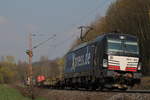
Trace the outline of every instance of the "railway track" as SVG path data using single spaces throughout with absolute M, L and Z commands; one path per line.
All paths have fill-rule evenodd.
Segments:
M 121 93 L 139 93 L 146 94 L 150 94 L 150 90 L 106 90 L 108 89 L 104 90 L 106 89 L 102 90 L 91 90 L 81 89 L 83 88 L 79 89 L 69 89 L 71 88 L 63 89 L 53 89 L 55 88 L 49 90 L 58 90 L 62 91 L 60 90 L 73 91 L 79 91 L 92 92 L 102 92 L 106 93 L 104 92 L 111 93 L 118 93 L 116 92 Z
M 34 94 L 35 96 L 39 96 L 44 97 L 50 99 L 48 98 L 52 98 L 52 100 L 56 100 L 54 99 L 60 100 L 58 99 L 65 100 L 82 100 L 80 99 L 85 100 L 86 100 L 88 99 L 86 98 L 90 98 L 87 100 L 123 100 L 124 99 L 117 99 L 120 98 L 124 98 L 122 97 L 126 98 L 126 97 L 130 99 L 128 100 L 139 100 L 139 99 L 139 98 L 143 98 L 144 99 L 140 99 L 141 100 L 149 100 L 150 96 L 150 90 L 130 90 L 130 89 L 126 91 L 120 90 L 112 90 L 104 89 L 103 91 L 96 89 L 98 90 L 89 90 L 82 88 L 74 89 L 68 88 L 62 89 L 46 87 L 34 87 Z M 18 85 L 18 87 L 22 88 L 21 91 L 24 90 L 26 90 L 27 86 L 22 85 Z M 113 99 L 110 99 L 111 98 Z M 132 98 L 134 99 L 131 99 Z
M 35 87 L 38 88 L 43 89 L 41 88 L 46 89 L 53 90 L 57 90 L 64 91 L 62 90 L 69 91 L 79 91 L 92 92 L 98 92 L 111 93 L 118 93 L 116 92 L 121 93 L 139 93 L 146 94 L 150 94 L 150 90 L 114 90 L 116 89 L 112 90 L 107 89 L 101 90 L 87 90 L 82 88 L 76 89 L 67 88 L 63 89 L 59 89 L 46 87 Z M 19 87 L 20 87 L 20 85 L 18 85 Z M 23 87 L 25 87 L 24 84 Z M 22 86 L 21 84 L 21 88 Z
M 139 93 L 146 94 L 150 94 L 150 90 L 125 90 L 127 91 L 119 90 L 105 90 L 101 91 L 99 90 L 95 90 L 94 92 L 102 92 L 113 93 L 111 92 L 118 93 Z M 93 92 L 94 91 L 90 91 L 91 92 Z M 83 91 L 82 89 L 81 91 Z M 84 91 L 86 91 L 85 89 Z
M 113 92 L 126 93 L 150 93 L 150 90 L 132 90 L 122 91 L 118 90 L 115 90 L 111 91 L 102 91 L 105 92 Z
M 119 90 L 115 90 L 107 91 L 109 90 L 104 90 L 102 91 L 90 91 L 91 92 L 98 92 L 111 93 L 139 93 L 146 94 L 150 94 L 150 90 L 129 90 L 125 91 Z M 79 90 L 82 91 L 84 90 Z M 88 91 L 88 92 L 89 92 L 89 91 Z

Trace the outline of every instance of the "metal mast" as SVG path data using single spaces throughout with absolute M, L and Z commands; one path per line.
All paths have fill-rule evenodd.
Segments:
M 29 43 L 29 48 L 26 52 L 26 53 L 28 56 L 28 64 L 29 62 L 28 67 L 28 78 L 27 76 L 28 80 L 26 81 L 29 81 L 29 91 L 31 95 L 32 99 L 33 100 L 34 100 L 33 89 L 33 76 L 32 63 L 32 58 L 33 54 L 32 49 L 32 33 L 29 33 L 29 39 L 28 37 L 29 41 L 28 39 Z

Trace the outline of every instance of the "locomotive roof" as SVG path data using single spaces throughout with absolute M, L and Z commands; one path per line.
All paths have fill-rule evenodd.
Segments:
M 96 39 L 86 42 L 85 42 L 77 46 L 72 50 L 70 52 L 74 51 L 86 46 L 95 42 L 97 42 L 101 40 L 103 37 L 104 39 L 104 35 L 102 35 L 98 36 Z
M 120 35 L 124 36 L 128 36 L 134 38 L 135 38 L 137 37 L 129 34 L 119 33 L 108 33 L 104 35 L 107 36 L 113 36 L 111 35 L 116 36 L 122 36 Z
M 118 33 L 112 32 L 114 33 L 103 33 L 103 34 L 98 36 L 93 40 L 86 42 L 83 43 L 77 46 L 72 50 L 70 52 L 77 50 L 88 45 L 93 43 L 98 42 L 107 37 L 108 36 L 121 36 L 119 35 L 125 36 L 129 36 L 133 38 L 136 38 L 136 36 L 130 35 L 128 34 Z
M 83 43 L 77 46 L 72 50 L 70 51 L 74 51 L 83 47 L 87 46 L 90 42 L 86 42 L 84 43 Z

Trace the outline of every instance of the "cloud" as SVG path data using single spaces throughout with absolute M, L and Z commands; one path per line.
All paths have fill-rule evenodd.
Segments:
M 7 18 L 4 16 L 0 16 L 0 24 L 7 24 L 9 22 Z

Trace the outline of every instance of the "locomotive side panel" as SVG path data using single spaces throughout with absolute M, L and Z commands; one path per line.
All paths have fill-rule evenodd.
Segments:
M 88 71 L 92 69 L 93 63 L 93 48 L 91 46 L 87 45 L 87 46 L 81 48 L 77 50 L 73 51 L 67 54 L 69 55 L 66 56 L 66 60 L 65 73 L 79 73 Z

